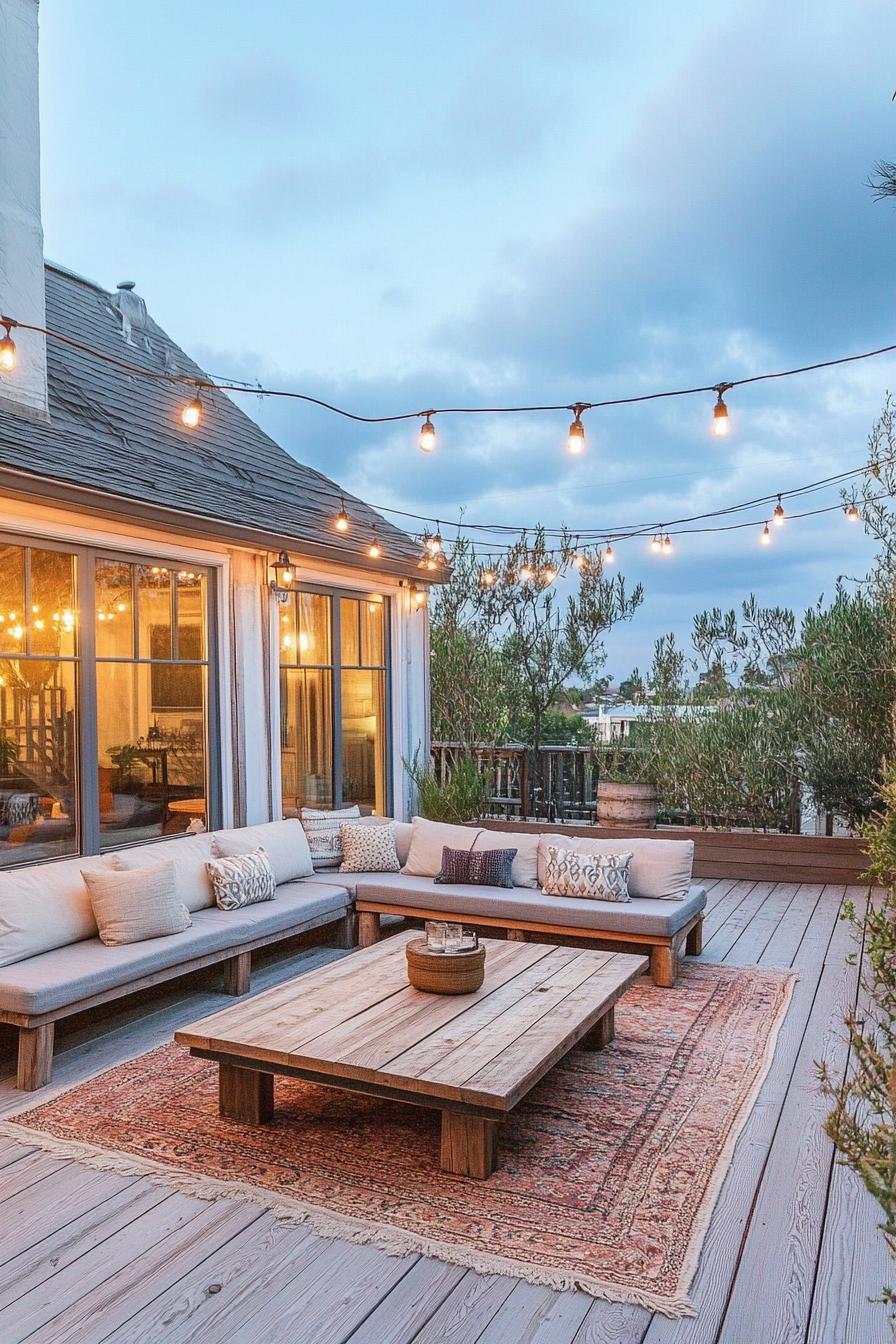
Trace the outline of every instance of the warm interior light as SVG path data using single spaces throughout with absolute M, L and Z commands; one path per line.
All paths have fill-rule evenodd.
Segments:
M 612 545 L 608 545 L 604 556 L 605 562 L 611 564 L 615 562 L 615 556 Z
M 573 455 L 579 455 L 585 450 L 585 433 L 584 426 L 581 420 L 581 407 L 574 408 L 574 419 L 569 428 L 567 446 L 568 452 Z
M 10 330 L 10 324 L 5 324 L 5 334 L 0 341 L 0 372 L 9 373 L 16 369 L 17 360 L 16 347 L 11 337 Z
M 773 520 L 776 526 L 783 526 L 785 519 L 785 512 L 781 500 L 781 495 L 779 494 L 777 503 L 773 513 Z
M 196 428 L 199 424 L 202 418 L 203 412 L 203 407 L 198 394 L 190 402 L 183 407 L 181 414 L 181 419 L 184 426 L 188 428 Z
M 436 444 L 436 432 L 431 419 L 432 411 L 426 413 L 426 417 L 420 431 L 418 441 L 418 445 L 421 451 L 428 453 L 432 452 L 435 448 Z
M 766 522 L 760 537 L 761 544 L 765 545 L 769 545 L 771 541 L 771 534 L 768 523 Z
M 729 412 L 720 389 L 717 395 L 717 401 L 714 408 L 713 415 L 713 433 L 718 437 L 722 437 L 728 434 L 729 430 Z

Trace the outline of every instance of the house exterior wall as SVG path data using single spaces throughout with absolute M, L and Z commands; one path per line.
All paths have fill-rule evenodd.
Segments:
M 0 499 L 0 532 L 199 565 L 211 572 L 216 593 L 215 668 L 219 720 L 211 753 L 212 766 L 219 771 L 223 824 L 251 824 L 281 816 L 277 605 L 268 587 L 271 554 L 198 539 L 195 535 L 137 527 L 121 519 L 93 517 L 59 507 L 9 497 Z M 390 601 L 390 789 L 394 816 L 409 817 L 415 802 L 401 762 L 429 749 L 429 653 L 427 608 L 415 606 L 408 581 L 343 566 L 298 562 L 299 582 L 380 594 Z

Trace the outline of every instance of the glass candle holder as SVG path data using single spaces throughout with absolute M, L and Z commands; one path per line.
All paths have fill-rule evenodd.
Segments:
M 445 926 L 445 931 L 444 948 L 446 952 L 459 951 L 463 944 L 463 926 L 459 923 L 448 922 Z
M 439 921 L 425 921 L 425 932 L 427 949 L 432 952 L 444 952 L 446 947 L 446 935 L 447 927 L 446 923 Z

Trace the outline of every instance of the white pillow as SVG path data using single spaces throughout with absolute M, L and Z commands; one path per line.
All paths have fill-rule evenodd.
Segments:
M 113 866 L 120 871 L 130 871 L 169 861 L 174 865 L 178 894 L 189 911 L 193 912 L 214 906 L 214 893 L 206 869 L 206 863 L 213 855 L 210 835 L 185 835 L 165 841 L 152 843 L 118 851 L 112 855 Z
M 547 847 L 546 875 L 543 890 L 546 895 L 584 899 L 593 899 L 617 903 L 630 901 L 629 884 L 629 873 L 632 856 L 631 851 L 618 855 L 591 853 L 551 845 Z
M 628 890 L 633 897 L 672 900 L 682 900 L 687 896 L 692 878 L 694 844 L 692 840 L 641 839 L 621 837 L 616 841 L 607 837 L 595 838 L 553 833 L 541 835 L 538 853 L 539 882 L 543 887 L 547 869 L 548 846 L 575 850 L 580 853 L 611 855 L 632 854 Z
M 343 822 L 360 821 L 360 808 L 356 805 L 346 808 L 328 811 L 302 807 L 301 820 L 310 849 L 311 858 L 314 870 L 337 869 L 342 860 L 341 827 Z
M 227 857 L 252 853 L 260 847 L 266 851 L 278 885 L 311 875 L 313 871 L 311 856 L 304 830 L 298 819 L 291 818 L 234 829 L 214 832 L 211 837 L 214 856 Z
M 404 865 L 407 861 L 413 828 L 410 822 L 398 821 L 392 818 L 376 815 L 371 815 L 361 819 L 365 826 L 374 825 L 388 825 L 392 827 L 394 835 L 399 864 Z
M 398 873 L 401 867 L 397 853 L 393 826 L 368 825 L 352 822 L 341 825 L 341 841 L 343 858 L 338 871 L 349 873 Z
M 263 848 L 259 848 L 248 853 L 231 855 L 209 861 L 207 868 L 215 893 L 216 903 L 220 909 L 230 911 L 274 899 L 276 888 L 275 876 L 268 856 Z
M 178 893 L 174 863 L 166 862 L 128 871 L 116 870 L 100 872 L 83 871 L 102 942 L 109 946 L 117 946 L 181 933 L 191 926 L 191 918 Z
M 512 876 L 515 887 L 538 887 L 538 856 L 539 834 L 498 831 L 431 821 L 420 817 L 414 817 L 409 850 L 402 872 L 407 875 L 435 877 L 441 869 L 442 849 L 481 850 L 516 848 L 517 852 L 512 864 Z
M 16 963 L 41 953 L 97 936 L 97 927 L 82 870 L 112 871 L 112 864 L 108 855 L 46 863 L 0 873 L 0 967 Z

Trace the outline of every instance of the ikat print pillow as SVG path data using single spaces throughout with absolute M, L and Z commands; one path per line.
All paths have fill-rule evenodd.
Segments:
M 341 831 L 342 823 L 353 820 L 360 820 L 360 809 L 356 804 L 348 808 L 329 811 L 309 808 L 301 808 L 301 821 L 309 844 L 313 868 L 319 870 L 338 868 L 343 858 Z
M 221 909 L 231 911 L 254 904 L 274 899 L 276 883 L 274 872 L 269 858 L 265 850 L 260 847 L 250 853 L 233 855 L 208 861 L 206 866 L 213 888 L 217 906 Z
M 514 885 L 512 871 L 513 861 L 517 853 L 517 849 L 461 850 L 443 847 L 440 872 L 434 878 L 435 883 L 502 887 L 511 889 Z
M 581 853 L 548 845 L 545 879 L 542 889 L 545 895 L 602 900 L 612 902 L 628 902 L 631 898 L 629 892 L 629 876 L 633 853 L 612 854 Z
M 397 852 L 394 825 L 350 823 L 340 825 L 340 834 L 343 858 L 339 868 L 339 872 L 354 873 L 398 873 L 401 867 Z

